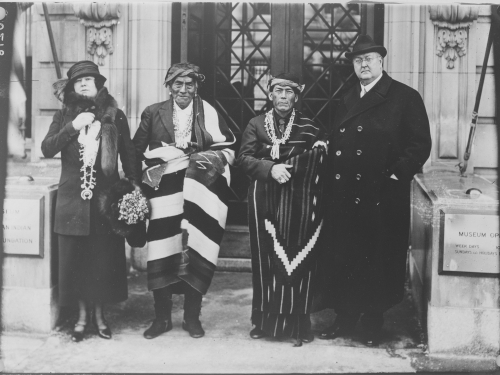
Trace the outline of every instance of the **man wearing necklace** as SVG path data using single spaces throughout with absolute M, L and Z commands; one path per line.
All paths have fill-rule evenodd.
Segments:
M 422 98 L 416 90 L 391 78 L 383 69 L 383 59 L 388 52 L 384 47 L 375 43 L 369 35 L 360 35 L 353 47 L 353 52 L 346 52 L 346 58 L 353 62 L 354 69 L 359 81 L 340 101 L 330 139 L 330 160 L 329 175 L 331 182 L 327 192 L 329 204 L 326 234 L 331 235 L 330 250 L 321 253 L 326 256 L 320 263 L 324 272 L 321 285 L 325 287 L 329 307 L 333 307 L 337 315 L 334 323 L 319 335 L 323 339 L 332 339 L 351 334 L 360 316 L 365 343 L 370 347 L 378 344 L 384 319 L 382 313 L 403 300 L 410 218 L 410 191 L 412 178 L 418 172 L 430 155 L 431 141 L 428 117 Z
M 152 324 L 144 333 L 144 338 L 151 339 L 172 329 L 171 313 L 172 303 L 172 294 L 184 294 L 184 320 L 181 326 L 194 338 L 202 337 L 204 332 L 199 319 L 202 297 L 207 291 L 215 271 L 220 243 L 224 232 L 227 212 L 227 195 L 230 176 L 228 167 L 234 163 L 236 137 L 215 109 L 197 95 L 198 86 L 204 79 L 197 66 L 189 63 L 174 64 L 168 71 L 164 82 L 171 95 L 169 100 L 148 106 L 141 115 L 141 123 L 133 139 L 139 163 L 137 169 L 142 178 L 142 187 L 152 207 L 147 233 L 148 249 L 148 289 L 153 291 L 155 318 Z M 183 228 L 188 233 L 187 248 L 183 245 Z
M 253 285 L 252 320 L 253 328 L 250 333 L 251 338 L 258 339 L 264 336 L 295 338 L 297 347 L 303 342 L 309 343 L 315 338 L 311 332 L 310 312 L 313 299 L 313 288 L 316 281 L 317 269 L 318 238 L 323 224 L 323 186 L 326 143 L 322 141 L 325 130 L 293 108 L 303 88 L 296 75 L 284 73 L 270 79 L 268 83 L 269 97 L 273 104 L 273 109 L 250 120 L 243 135 L 237 165 L 253 180 L 248 193 L 249 223 L 252 259 Z

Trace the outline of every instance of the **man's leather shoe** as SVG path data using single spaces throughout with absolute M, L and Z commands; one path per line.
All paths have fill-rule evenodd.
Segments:
M 302 335 L 300 335 L 300 339 L 305 343 L 309 343 L 313 341 L 314 341 L 314 334 L 310 331 L 309 331 Z
M 353 331 L 359 317 L 358 313 L 351 316 L 349 315 L 338 315 L 334 323 L 319 334 L 319 339 L 329 340 L 349 334 Z
M 365 331 L 365 344 L 370 347 L 378 346 L 380 339 L 383 325 L 384 321 L 383 313 L 377 312 L 368 312 L 363 315 L 361 319 L 361 323 L 364 331 Z
M 143 336 L 147 339 L 152 339 L 157 337 L 163 333 L 170 331 L 172 328 L 172 324 L 171 320 L 155 319 L 150 327 L 144 332 Z
M 195 320 L 187 320 L 183 321 L 182 326 L 183 329 L 189 332 L 190 336 L 193 338 L 200 338 L 204 336 L 205 332 L 202 327 L 201 322 L 197 319 Z
M 265 337 L 266 335 L 264 331 L 257 327 L 254 327 L 250 332 L 250 337 L 253 339 L 259 339 Z
M 325 340 L 331 340 L 349 333 L 349 329 L 343 326 L 334 323 L 334 324 L 327 328 L 319 334 L 319 338 Z
M 380 341 L 381 333 L 381 329 L 376 329 L 374 330 L 370 330 L 366 332 L 365 342 L 366 346 L 371 347 L 375 347 L 379 345 Z

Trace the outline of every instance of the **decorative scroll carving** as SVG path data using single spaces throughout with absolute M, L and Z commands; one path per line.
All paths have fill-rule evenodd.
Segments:
M 474 6 L 463 6 L 454 4 L 448 5 L 438 5 L 430 6 L 429 10 L 431 19 L 438 28 L 436 54 L 440 57 L 444 56 L 447 61 L 447 69 L 453 69 L 455 61 L 458 57 L 462 57 L 466 54 L 468 33 L 469 28 L 478 17 L 478 7 Z
M 120 11 L 120 4 L 93 3 L 75 4 L 74 9 L 75 15 L 79 18 L 81 23 L 87 28 L 87 51 L 91 57 L 97 56 L 98 64 L 103 66 L 105 62 L 105 58 L 114 52 L 112 38 L 112 26 L 119 23 Z

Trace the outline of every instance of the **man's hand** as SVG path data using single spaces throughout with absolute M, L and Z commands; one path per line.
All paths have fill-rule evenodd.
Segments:
M 78 115 L 72 122 L 73 126 L 76 131 L 79 131 L 84 127 L 93 123 L 95 116 L 93 113 L 87 112 L 83 112 Z
M 289 173 L 287 169 L 292 167 L 291 165 L 283 164 L 275 164 L 271 169 L 271 174 L 274 179 L 279 183 L 285 183 L 291 178 L 291 174 Z

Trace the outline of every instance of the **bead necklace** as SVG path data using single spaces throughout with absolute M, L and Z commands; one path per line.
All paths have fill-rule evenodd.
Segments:
M 191 140 L 192 126 L 193 111 L 191 108 L 191 111 L 186 122 L 182 128 L 180 123 L 179 125 L 179 120 L 177 116 L 177 111 L 174 103 L 173 110 L 173 118 L 175 139 L 175 143 L 177 148 L 184 149 L 188 147 L 188 143 Z
M 279 159 L 279 148 L 280 144 L 285 144 L 288 140 L 290 136 L 295 115 L 295 109 L 293 109 L 290 119 L 287 125 L 284 133 L 281 139 L 277 138 L 275 129 L 274 124 L 273 109 L 272 109 L 266 113 L 265 122 L 265 126 L 266 132 L 269 138 L 273 144 L 271 151 L 271 155 L 272 159 Z

